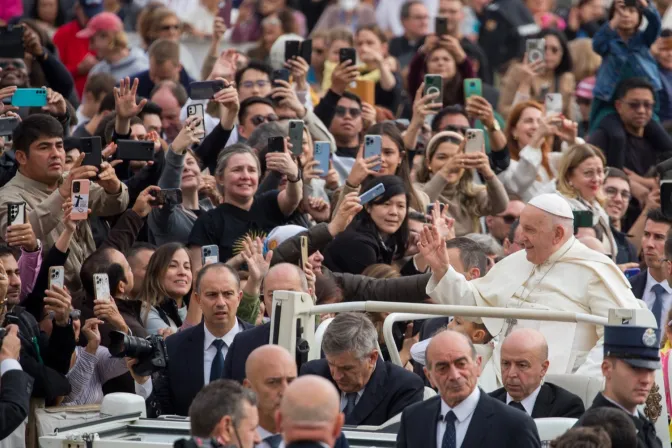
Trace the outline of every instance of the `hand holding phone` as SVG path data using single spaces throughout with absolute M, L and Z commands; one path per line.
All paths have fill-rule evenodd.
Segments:
M 65 285 L 64 270 L 64 266 L 53 266 L 49 268 L 49 289 L 53 289 L 54 286 L 57 286 L 63 289 Z
M 381 183 L 375 186 L 361 195 L 359 197 L 361 206 L 365 205 L 383 194 L 384 194 L 385 190 L 384 185 Z

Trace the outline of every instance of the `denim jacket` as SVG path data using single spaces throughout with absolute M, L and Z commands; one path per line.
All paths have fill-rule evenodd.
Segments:
M 637 31 L 627 42 L 623 41 L 616 31 L 609 26 L 609 22 L 604 23 L 593 38 L 593 50 L 603 58 L 602 64 L 597 74 L 594 96 L 603 101 L 611 101 L 617 85 L 622 80 L 621 71 L 626 64 L 630 64 L 634 76 L 645 77 L 651 81 L 656 91 L 660 90 L 662 86 L 656 62 L 650 52 L 650 47 L 659 36 L 661 29 L 661 19 L 654 5 L 651 1 L 648 7 L 642 10 L 643 16 L 649 21 L 645 31 Z

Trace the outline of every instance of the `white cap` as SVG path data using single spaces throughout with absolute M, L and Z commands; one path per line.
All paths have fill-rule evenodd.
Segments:
M 563 197 L 558 194 L 552 193 L 537 195 L 527 203 L 548 213 L 562 218 L 573 219 L 573 212 L 568 202 Z

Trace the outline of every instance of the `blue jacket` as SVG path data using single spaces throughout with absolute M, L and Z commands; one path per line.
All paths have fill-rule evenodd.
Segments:
M 604 23 L 593 38 L 593 50 L 603 58 L 602 64 L 598 70 L 594 92 L 595 98 L 610 102 L 619 82 L 623 80 L 622 69 L 628 65 L 631 69 L 631 76 L 648 78 L 654 86 L 655 91 L 659 91 L 662 87 L 657 64 L 650 52 L 650 47 L 659 36 L 661 29 L 661 19 L 654 5 L 650 3 L 648 7 L 642 11 L 643 15 L 648 21 L 648 25 L 644 31 L 637 31 L 627 42 L 623 41 L 616 31 L 609 26 L 609 22 Z

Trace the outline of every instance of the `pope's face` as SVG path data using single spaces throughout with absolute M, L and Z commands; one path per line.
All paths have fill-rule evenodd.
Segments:
M 527 260 L 536 265 L 544 263 L 555 251 L 559 240 L 557 236 L 557 227 L 553 225 L 552 219 L 550 215 L 533 206 L 527 205 L 521 214 L 519 228 L 521 231 L 521 242 L 526 250 Z

